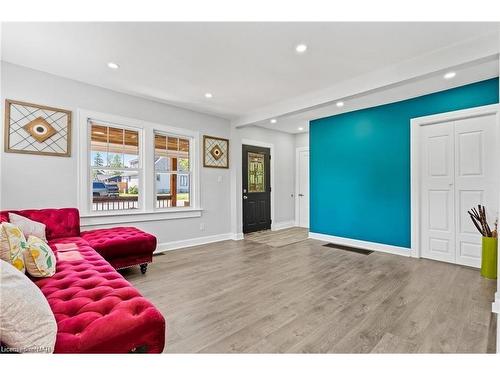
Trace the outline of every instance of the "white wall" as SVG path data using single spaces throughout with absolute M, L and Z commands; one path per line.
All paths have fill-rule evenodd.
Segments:
M 72 154 L 71 158 L 4 153 L 2 140 L 0 195 L 1 208 L 8 209 L 62 207 L 77 207 L 77 143 L 83 141 L 76 138 L 76 110 L 80 108 L 148 121 L 198 131 L 203 134 L 230 138 L 230 123 L 224 119 L 120 93 L 7 63 L 1 62 L 1 89 L 2 111 L 5 99 L 13 99 L 73 110 L 73 127 Z M 195 218 L 133 223 L 133 225 L 155 234 L 161 243 L 229 233 L 231 228 L 230 217 L 230 170 L 202 168 L 200 173 L 202 218 Z M 205 227 L 204 231 L 199 230 L 201 222 Z M 222 181 L 218 182 L 218 176 L 222 177 Z
M 233 226 L 231 230 L 235 233 L 241 233 L 242 231 L 242 159 L 242 140 L 246 139 L 273 145 L 272 165 L 274 166 L 274 181 L 272 181 L 272 198 L 274 198 L 274 214 L 273 227 L 277 229 L 294 221 L 294 198 L 295 158 L 295 136 L 290 134 L 253 126 L 238 128 L 232 128 L 231 135 L 232 173 L 232 210 L 231 214 Z
M 309 133 L 301 133 L 295 135 L 295 147 L 309 147 Z

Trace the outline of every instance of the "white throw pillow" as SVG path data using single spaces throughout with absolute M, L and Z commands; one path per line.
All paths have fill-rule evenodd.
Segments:
M 1 303 L 0 316 L 0 342 L 11 351 L 20 352 L 53 353 L 55 344 L 57 331 L 57 326 L 54 315 L 45 297 L 37 286 L 24 274 L 8 263 L 0 260 L 0 299 Z
M 23 216 L 12 213 L 9 213 L 9 222 L 15 225 L 20 228 L 26 238 L 27 238 L 31 235 L 41 239 L 45 242 L 47 242 L 46 235 L 46 225 L 42 223 L 32 220 Z

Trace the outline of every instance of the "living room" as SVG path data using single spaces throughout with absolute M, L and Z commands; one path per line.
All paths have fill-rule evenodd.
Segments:
M 264 354 L 324 353 L 328 360 L 351 369 L 354 361 L 338 354 L 393 354 L 415 354 L 409 359 L 427 366 L 437 366 L 427 354 L 472 353 L 471 367 L 498 350 L 497 234 L 500 176 L 498 161 L 500 22 L 489 19 L 427 21 L 421 16 L 413 22 L 384 22 L 384 17 L 357 22 L 272 18 L 217 22 L 221 18 L 142 21 L 130 15 L 107 23 L 87 16 L 75 23 L 61 10 L 61 19 L 1 19 L 1 97 L 3 123 L 0 141 L 1 349 L 2 353 L 130 354 L 141 353 L 187 354 L 200 365 L 205 359 L 197 353 L 254 355 L 238 363 L 265 367 Z M 302 369 L 315 362 L 312 356 L 291 356 Z M 132 369 L 146 360 L 124 355 Z M 164 356 L 143 356 L 162 366 Z M 367 365 L 373 356 L 355 356 Z M 283 363 L 279 356 L 272 356 L 275 368 Z M 179 357 L 179 370 L 189 365 Z

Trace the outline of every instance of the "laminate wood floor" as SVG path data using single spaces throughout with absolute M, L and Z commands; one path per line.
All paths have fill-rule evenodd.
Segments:
M 208 353 L 298 353 L 303 352 L 318 353 L 475 352 L 495 352 L 494 337 L 496 319 L 490 311 L 496 282 L 481 278 L 478 270 L 424 259 L 415 259 L 375 252 L 367 255 L 323 247 L 324 242 L 309 239 L 286 246 L 274 247 L 248 240 L 222 242 L 167 252 L 155 257 L 146 275 L 141 275 L 138 267 L 123 271 L 124 276 L 160 309 L 166 318 L 168 326 L 167 353 Z
M 299 227 L 290 228 L 274 231 L 267 230 L 250 233 L 245 235 L 245 240 L 247 240 L 259 243 L 268 245 L 272 247 L 280 247 L 290 245 L 302 241 L 306 240 L 308 237 L 308 229 Z

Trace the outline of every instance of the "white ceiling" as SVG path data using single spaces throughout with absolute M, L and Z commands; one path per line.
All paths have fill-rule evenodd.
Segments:
M 481 60 L 473 63 L 451 69 L 456 73 L 456 77 L 450 80 L 443 79 L 443 72 L 439 72 L 419 79 L 406 82 L 382 88 L 377 90 L 347 98 L 343 98 L 344 106 L 340 108 L 336 106 L 335 102 L 294 113 L 281 116 L 276 118 L 277 122 L 273 123 L 266 119 L 255 123 L 257 126 L 294 134 L 301 133 L 307 133 L 309 130 L 309 121 L 338 114 L 385 104 L 407 99 L 464 85 L 500 76 L 498 55 L 491 58 Z
M 233 119 L 244 116 L 261 108 L 335 85 L 402 62 L 428 55 L 435 51 L 486 35 L 498 32 L 498 23 L 303 23 L 2 23 L 2 60 L 96 85 Z M 299 43 L 307 43 L 308 49 L 304 55 L 297 55 L 293 47 Z M 121 69 L 111 71 L 106 65 L 110 61 L 118 63 Z M 212 99 L 204 98 L 206 92 L 214 93 Z M 279 130 L 296 132 L 294 126 Z

